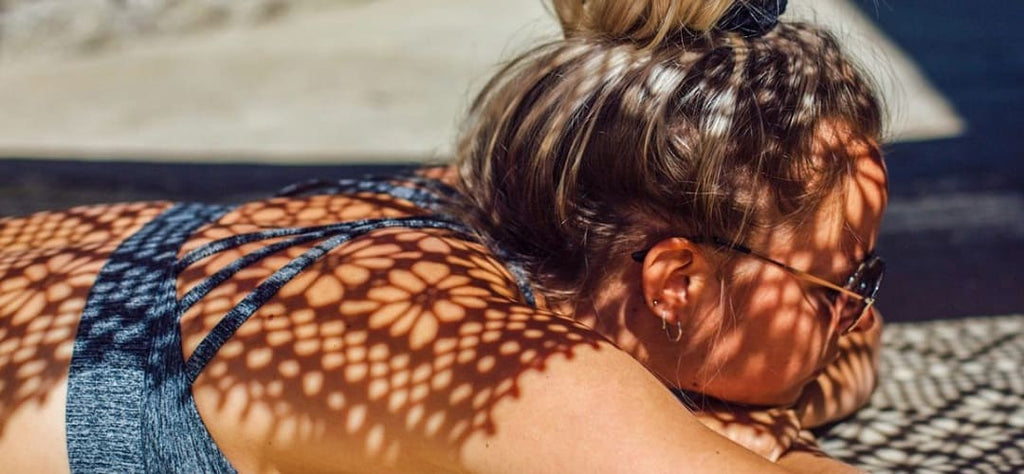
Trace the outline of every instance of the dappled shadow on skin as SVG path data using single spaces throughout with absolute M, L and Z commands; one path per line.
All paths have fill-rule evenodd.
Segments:
M 528 371 L 542 371 L 551 356 L 571 357 L 577 346 L 595 347 L 593 335 L 577 323 L 523 305 L 515 279 L 482 246 L 437 229 L 384 228 L 370 232 L 336 248 L 286 284 L 233 335 L 201 372 L 192 389 L 206 425 L 229 459 L 247 470 L 270 466 L 287 467 L 288 451 L 307 453 L 301 468 L 339 467 L 338 459 L 357 465 L 403 465 L 415 471 L 423 459 L 457 465 L 460 447 L 472 436 L 495 433 L 494 406 L 519 394 L 518 378 Z M 120 243 L 170 206 L 166 203 L 81 208 L 0 221 L 0 421 L 0 428 L 19 434 L 21 426 L 7 426 L 10 415 L 30 403 L 43 404 L 67 378 L 76 328 L 97 274 Z M 319 226 L 362 219 L 422 215 L 424 211 L 403 200 L 374 194 L 279 198 L 243 205 L 194 233 L 178 255 L 231 235 L 285 227 Z M 183 353 L 186 359 L 219 320 L 273 273 L 319 242 L 313 241 L 282 250 L 239 271 L 192 306 L 181 319 Z M 208 276 L 246 254 L 281 239 L 269 239 L 218 252 L 191 265 L 178 276 L 179 297 Z
M 27 403 L 45 404 L 55 385 L 66 379 L 77 325 L 88 294 L 97 274 L 109 255 L 124 237 L 143 225 L 165 208 L 165 204 L 146 203 L 75 208 L 61 212 L 46 212 L 20 218 L 0 219 L 0 435 L 4 432 L 10 416 Z
M 237 208 L 218 222 L 216 226 L 210 226 L 203 229 L 185 246 L 186 251 L 203 243 L 232 233 L 236 234 L 250 231 L 254 228 L 268 228 L 310 226 L 352 221 L 365 218 L 396 217 L 421 214 L 425 212 L 409 202 L 384 195 L 364 192 L 346 196 L 318 195 L 300 198 L 278 198 L 246 204 Z
M 456 465 L 460 446 L 473 436 L 499 431 L 492 414 L 498 403 L 517 397 L 521 375 L 540 370 L 553 355 L 571 357 L 575 349 L 594 345 L 592 334 L 578 324 L 522 305 L 513 276 L 480 245 L 453 237 L 449 230 L 377 229 L 335 249 L 294 278 L 244 323 L 211 360 L 194 384 L 195 399 L 209 430 L 232 461 L 244 460 L 244 446 L 256 446 L 267 453 L 253 468 L 268 467 L 275 453 L 303 450 L 308 469 L 338 462 L 415 466 L 423 453 L 443 453 Z M 66 375 L 77 321 L 97 272 L 120 241 L 167 207 L 153 204 L 88 208 L 0 221 L 0 421 L 29 401 L 41 401 Z M 703 383 L 729 378 L 752 388 L 786 376 L 789 363 L 800 364 L 825 350 L 806 339 L 826 339 L 824 320 L 833 313 L 831 295 L 815 286 L 794 282 L 795 276 L 751 258 L 738 257 L 740 279 L 729 287 L 755 295 L 747 302 L 731 301 L 721 342 L 764 380 L 747 380 L 709 364 Z M 863 166 L 866 179 L 851 183 L 840 220 L 823 220 L 828 232 L 820 232 L 815 221 L 796 232 L 746 244 L 786 263 L 841 284 L 852 262 L 874 247 L 862 237 L 885 205 L 877 187 L 885 180 L 880 167 Z M 215 240 L 247 232 L 294 226 L 315 226 L 361 219 L 421 215 L 424 211 L 405 201 L 379 195 L 275 198 L 245 205 L 198 231 L 178 255 Z M 309 242 L 277 252 L 240 271 L 197 302 L 182 318 L 183 350 L 187 358 L 213 326 L 259 284 L 318 242 Z M 270 239 L 219 252 L 190 266 L 178 277 L 178 296 L 242 256 L 278 240 Z M 777 239 L 792 239 L 797 250 L 783 258 L 770 252 Z M 804 318 L 779 308 L 799 308 L 822 319 Z M 733 415 L 722 423 L 740 424 L 748 421 Z M 752 324 L 761 330 L 734 331 L 735 327 Z M 743 290 L 743 281 L 758 283 Z M 848 150 L 829 150 L 837 157 Z
M 760 258 L 721 246 L 711 248 L 712 260 L 725 262 L 712 306 L 695 315 L 698 320 L 712 323 L 695 326 L 695 332 L 684 332 L 676 350 L 684 351 L 676 369 L 689 378 L 690 371 L 677 368 L 698 366 L 694 379 L 672 378 L 670 368 L 663 379 L 700 421 L 717 432 L 769 458 L 778 457 L 792 441 L 799 449 L 814 452 L 812 439 L 805 439 L 805 430 L 846 417 L 866 403 L 875 384 L 879 327 L 869 328 L 871 318 L 850 335 L 839 336 L 840 307 L 846 302 L 837 291 L 811 282 Z M 856 178 L 818 214 L 792 226 L 773 226 L 743 242 L 759 254 L 841 286 L 875 246 L 875 236 L 885 204 L 885 175 L 876 149 L 868 143 L 853 140 L 828 146 L 823 153 L 830 159 L 848 160 L 857 170 Z M 657 348 L 657 333 L 644 341 Z M 687 353 L 686 347 L 710 348 Z
M 680 391 L 674 393 L 688 409 L 695 413 L 701 422 L 715 431 L 752 450 L 775 460 L 783 453 L 788 445 L 801 434 L 796 414 L 791 410 L 778 407 L 753 407 L 736 405 L 697 393 Z
M 871 334 L 857 335 L 840 339 L 841 356 L 827 367 L 825 371 L 805 388 L 796 404 L 799 408 L 797 414 L 801 418 L 803 428 L 817 428 L 841 418 L 849 417 L 867 401 L 877 382 L 878 354 L 880 331 L 875 331 Z
M 286 453 L 291 449 L 320 454 L 303 460 L 306 470 L 341 458 L 355 466 L 374 464 L 415 466 L 420 453 L 443 453 L 449 462 L 458 464 L 458 449 L 470 436 L 496 432 L 492 411 L 497 402 L 518 395 L 517 378 L 527 371 L 541 369 L 552 354 L 571 356 L 574 346 L 593 343 L 581 326 L 522 305 L 513 276 L 478 244 L 452 237 L 448 230 L 395 228 L 376 230 L 336 249 L 282 287 L 273 299 L 254 313 L 212 359 L 193 386 L 197 404 L 215 440 L 224 440 L 239 427 L 268 452 Z M 199 234 L 182 252 L 213 239 L 263 225 L 319 225 L 324 218 L 346 220 L 372 217 L 406 215 L 412 210 L 400 201 L 372 210 L 300 219 L 301 213 L 329 206 L 283 200 L 247 205 Z M 264 279 L 314 244 L 304 244 L 263 259 L 211 292 L 184 315 L 182 325 L 186 358 L 227 311 Z M 202 260 L 181 274 L 179 294 L 242 255 L 268 244 L 260 241 Z M 243 456 L 225 442 L 222 446 L 230 460 Z M 313 196 L 314 202 L 349 199 L 344 197 Z
M 862 336 L 854 335 L 840 337 L 837 331 L 840 308 L 849 297 L 829 288 L 807 281 L 790 272 L 756 258 L 722 249 L 731 259 L 725 290 L 719 309 L 725 313 L 724 326 L 715 336 L 718 360 L 708 360 L 697 384 L 682 388 L 700 392 L 711 386 L 731 386 L 735 392 L 749 392 L 751 400 L 734 400 L 742 403 L 769 404 L 791 403 L 801 393 L 799 389 L 819 375 L 816 371 L 834 363 L 819 380 L 829 386 L 828 377 L 860 380 L 873 385 L 870 369 L 873 357 L 862 344 L 850 342 Z M 832 202 L 827 202 L 821 212 L 791 228 L 776 226 L 744 243 L 763 255 L 842 286 L 857 267 L 875 247 L 875 236 L 885 204 L 885 178 L 877 148 L 864 140 L 829 140 L 822 153 L 826 160 L 848 160 L 858 170 L 856 179 L 849 180 L 843 193 Z M 817 392 L 816 406 L 851 406 L 830 386 L 807 387 Z M 841 347 L 852 353 L 843 360 L 835 360 Z

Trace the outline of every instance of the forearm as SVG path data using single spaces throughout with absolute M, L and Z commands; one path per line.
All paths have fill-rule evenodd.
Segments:
M 834 474 L 851 473 L 859 473 L 864 472 L 854 467 L 820 453 L 806 451 L 792 450 L 782 456 L 776 463 L 791 472 L 798 473 L 830 473 Z
M 882 322 L 880 313 L 875 312 L 875 324 L 870 330 L 852 333 L 840 340 L 840 353 L 837 359 L 827 367 L 824 373 L 806 387 L 795 407 L 803 428 L 813 428 L 848 416 L 867 403 L 876 384 Z
M 880 316 L 876 311 L 874 325 L 868 330 L 856 332 L 842 338 L 838 358 L 827 367 L 823 374 L 806 386 L 799 399 L 791 407 L 764 407 L 758 408 L 735 405 L 693 393 L 687 395 L 696 402 L 689 407 L 705 426 L 770 460 L 785 461 L 789 468 L 805 467 L 807 472 L 846 472 L 841 469 L 853 469 L 828 457 L 811 444 L 803 443 L 796 438 L 797 433 L 846 417 L 867 403 L 876 383 L 882 324 Z
M 777 464 L 790 472 L 799 473 L 859 473 L 864 472 L 850 465 L 830 457 L 818 448 L 813 436 L 808 432 L 804 431 L 790 449 L 778 459 Z

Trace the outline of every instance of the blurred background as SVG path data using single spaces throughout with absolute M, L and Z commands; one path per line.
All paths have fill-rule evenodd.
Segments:
M 420 163 L 442 163 L 449 160 L 460 117 L 473 94 L 502 63 L 530 45 L 558 37 L 556 22 L 539 0 L 0 0 L 0 217 L 92 203 L 154 199 L 237 202 L 269 195 L 285 184 L 310 178 L 335 178 L 393 171 Z M 792 0 L 786 17 L 827 25 L 877 81 L 886 100 L 890 122 L 885 148 L 893 193 L 878 250 L 891 267 L 879 303 L 889 320 L 904 321 L 1024 313 L 1024 129 L 1024 63 L 1023 2 L 1003 0 Z

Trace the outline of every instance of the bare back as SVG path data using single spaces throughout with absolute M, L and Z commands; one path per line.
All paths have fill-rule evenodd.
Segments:
M 337 248 L 284 286 L 270 302 L 259 309 L 214 356 L 192 387 L 197 406 L 210 433 L 228 459 L 242 472 L 348 470 L 337 462 L 346 461 L 351 469 L 391 466 L 396 471 L 452 470 L 457 464 L 461 445 L 471 436 L 494 430 L 488 407 L 517 392 L 516 378 L 524 364 L 541 363 L 553 352 L 568 352 L 574 344 L 595 344 L 576 323 L 540 313 L 521 303 L 514 277 L 480 245 L 442 230 L 394 228 L 375 231 Z M 88 207 L 1 221 L 0 234 L 0 420 L 0 457 L 33 472 L 65 472 L 68 468 L 64 434 L 64 400 L 77 323 L 96 275 L 117 245 L 170 205 L 163 203 Z M 357 196 L 325 195 L 296 199 L 276 199 L 245 204 L 196 232 L 181 250 L 181 254 L 218 238 L 275 227 L 313 226 L 371 218 L 402 217 L 425 213 L 410 203 L 386 196 L 365 194 Z M 185 313 L 181 321 L 184 354 L 187 358 L 220 318 L 267 277 L 312 245 L 307 243 L 267 257 L 224 282 Z M 220 253 L 188 268 L 178 279 L 178 296 L 239 257 L 269 242 L 257 242 Z
M 145 203 L 74 208 L 63 212 L 45 212 L 26 217 L 0 220 L 0 457 L 13 472 L 66 472 L 68 468 L 64 431 L 64 409 L 68 371 L 77 324 L 96 276 L 109 256 L 122 241 L 169 206 L 165 203 Z
M 503 264 L 480 245 L 448 230 L 394 227 L 375 230 L 337 247 L 285 284 L 236 331 L 205 366 L 190 389 L 204 426 L 230 464 L 240 472 L 650 472 L 691 467 L 700 472 L 772 472 L 772 465 L 705 428 L 638 362 L 578 322 L 523 303 L 520 286 Z M 65 413 L 69 369 L 79 318 L 98 273 L 119 244 L 171 206 L 165 203 L 89 207 L 0 221 L 0 456 L 14 472 L 68 472 Z M 215 240 L 262 229 L 330 224 L 362 219 L 408 217 L 426 212 L 408 202 L 382 195 L 360 194 L 271 199 L 242 205 L 194 233 L 179 251 L 179 256 Z M 223 282 L 184 313 L 180 322 L 183 355 L 187 358 L 225 314 L 263 281 L 314 243 L 307 243 L 267 256 Z M 245 253 L 270 243 L 251 243 L 199 260 L 178 275 L 178 298 Z

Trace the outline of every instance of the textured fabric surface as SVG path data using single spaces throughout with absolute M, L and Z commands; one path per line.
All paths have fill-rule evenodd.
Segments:
M 868 406 L 846 420 L 819 433 L 820 444 L 830 454 L 871 472 L 960 473 L 1024 473 L 1024 319 L 1022 315 L 888 325 L 885 330 L 881 358 L 881 381 Z
M 178 205 L 163 213 L 121 244 L 114 252 L 97 277 L 80 320 L 70 368 L 66 409 L 67 443 L 72 472 L 166 472 L 162 468 L 154 466 L 146 442 L 151 439 L 146 428 L 158 414 L 174 419 L 181 413 L 171 412 L 157 414 L 148 410 L 147 403 L 151 403 L 145 388 L 171 378 L 152 370 L 154 342 L 181 340 L 174 320 L 176 307 L 173 266 L 179 247 L 195 229 L 226 211 L 222 206 Z M 184 459 L 223 459 L 201 424 L 189 433 L 172 432 L 172 442 L 190 441 L 203 450 L 186 453 Z M 189 394 L 188 386 L 176 385 L 177 391 Z M 206 467 L 211 465 L 204 462 L 194 466 Z M 180 344 L 173 348 L 180 355 Z

